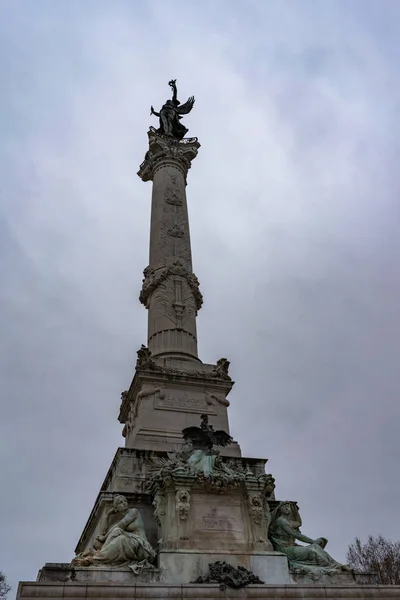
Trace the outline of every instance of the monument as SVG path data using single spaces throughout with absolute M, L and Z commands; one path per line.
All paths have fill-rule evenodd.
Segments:
M 365 576 L 361 578 L 326 553 L 326 538 L 311 539 L 301 532 L 301 519 L 296 501 L 276 501 L 274 476 L 265 472 L 266 459 L 243 457 L 239 444 L 230 436 L 228 419 L 229 395 L 233 385 L 227 358 L 221 358 L 214 364 L 203 363 L 198 356 L 196 318 L 203 302 L 198 279 L 193 271 L 186 192 L 188 171 L 201 146 L 196 137 L 185 137 L 188 131 L 180 120 L 194 108 L 194 96 L 182 105 L 178 99 L 176 80 L 170 80 L 172 96 L 157 113 L 151 106 L 151 114 L 159 117 L 159 128 L 149 127 L 148 136 L 149 146 L 137 175 L 145 182 L 152 181 L 152 196 L 149 264 L 145 269 L 139 300 L 148 311 L 148 340 L 138 351 L 135 371 L 129 388 L 121 394 L 119 420 L 123 426 L 124 447 L 118 449 L 69 563 L 47 563 L 39 572 L 37 582 L 20 582 L 17 597 L 26 600 L 33 598 L 188 598 L 223 598 L 228 591 L 231 597 L 265 598 L 386 597 L 386 589 Z

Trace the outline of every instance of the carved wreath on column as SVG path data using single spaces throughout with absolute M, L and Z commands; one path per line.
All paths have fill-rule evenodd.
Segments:
M 148 300 L 152 292 L 164 281 L 171 275 L 178 275 L 185 278 L 193 294 L 195 301 L 197 310 L 200 310 L 203 303 L 203 297 L 199 288 L 199 282 L 196 276 L 192 272 L 188 271 L 180 261 L 175 261 L 172 265 L 166 268 L 161 272 L 156 274 L 154 270 L 149 265 L 143 272 L 144 277 L 140 294 L 139 299 L 142 304 L 147 307 Z

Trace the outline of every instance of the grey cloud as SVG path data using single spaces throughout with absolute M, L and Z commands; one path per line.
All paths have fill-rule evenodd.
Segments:
M 399 8 L 382 0 L 378 15 L 373 2 L 284 2 L 253 1 L 246 12 L 237 2 L 180 2 L 148 2 L 137 12 L 129 2 L 58 4 L 21 2 L 2 11 L 8 30 L 1 47 L 6 84 L 0 107 L 8 135 L 2 139 L 0 272 L 2 277 L 0 367 L 3 402 L 1 426 L 2 474 L 7 484 L 1 493 L 2 534 L 8 545 L 0 566 L 15 584 L 20 579 L 33 579 L 45 561 L 68 561 L 118 445 L 123 443 L 117 418 L 120 391 L 130 384 L 136 350 L 146 337 L 146 313 L 137 298 L 147 260 L 151 188 L 135 176 L 145 151 L 150 103 L 156 107 L 166 98 L 168 78 L 177 77 L 181 96 L 196 95 L 196 109 L 185 119 L 191 134 L 199 136 L 202 147 L 189 175 L 188 193 L 194 264 L 206 300 L 198 320 L 200 354 L 206 362 L 228 355 L 236 384 L 231 395 L 230 426 L 246 455 L 269 456 L 269 467 L 277 481 L 278 497 L 298 499 L 307 534 L 328 536 L 331 553 L 341 560 L 352 537 L 378 533 L 400 539 L 397 511 L 400 488 L 397 482 L 398 433 L 399 277 L 397 141 L 399 89 L 397 61 L 399 46 L 393 27 Z

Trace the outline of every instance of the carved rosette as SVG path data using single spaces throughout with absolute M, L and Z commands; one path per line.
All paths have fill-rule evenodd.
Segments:
M 157 132 L 155 128 L 151 127 L 148 132 L 149 144 L 149 149 L 146 153 L 145 158 L 140 167 L 138 173 L 139 177 L 144 181 L 152 181 L 156 170 L 160 167 L 166 164 L 173 164 L 179 168 L 183 173 L 186 181 L 187 173 L 192 161 L 196 156 L 200 145 L 197 138 L 185 138 L 180 140 L 165 136 Z

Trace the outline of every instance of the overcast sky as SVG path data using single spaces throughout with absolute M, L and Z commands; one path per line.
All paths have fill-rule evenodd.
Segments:
M 200 358 L 208 363 L 227 355 L 236 384 L 231 394 L 230 425 L 246 456 L 269 457 L 268 469 L 275 477 L 277 498 L 299 501 L 306 536 L 327 536 L 331 555 L 342 561 L 353 537 L 379 533 L 400 540 L 399 422 L 400 370 L 400 197 L 399 193 L 400 7 L 398 0 L 62 0 L 1 0 L 0 5 L 0 328 L 1 431 L 0 567 L 8 576 L 15 596 L 17 580 L 33 580 L 45 562 L 69 562 L 117 447 L 124 445 L 118 415 L 121 391 L 130 385 L 137 350 L 146 340 L 147 313 L 138 300 L 143 269 L 148 263 L 151 183 L 145 184 L 135 175 L 146 151 L 148 126 L 158 123 L 149 113 L 151 103 L 157 110 L 169 96 L 168 79 L 177 78 L 179 99 L 196 96 L 194 111 L 184 119 L 190 135 L 197 135 L 202 146 L 187 179 L 194 269 L 205 298 L 198 320 Z

